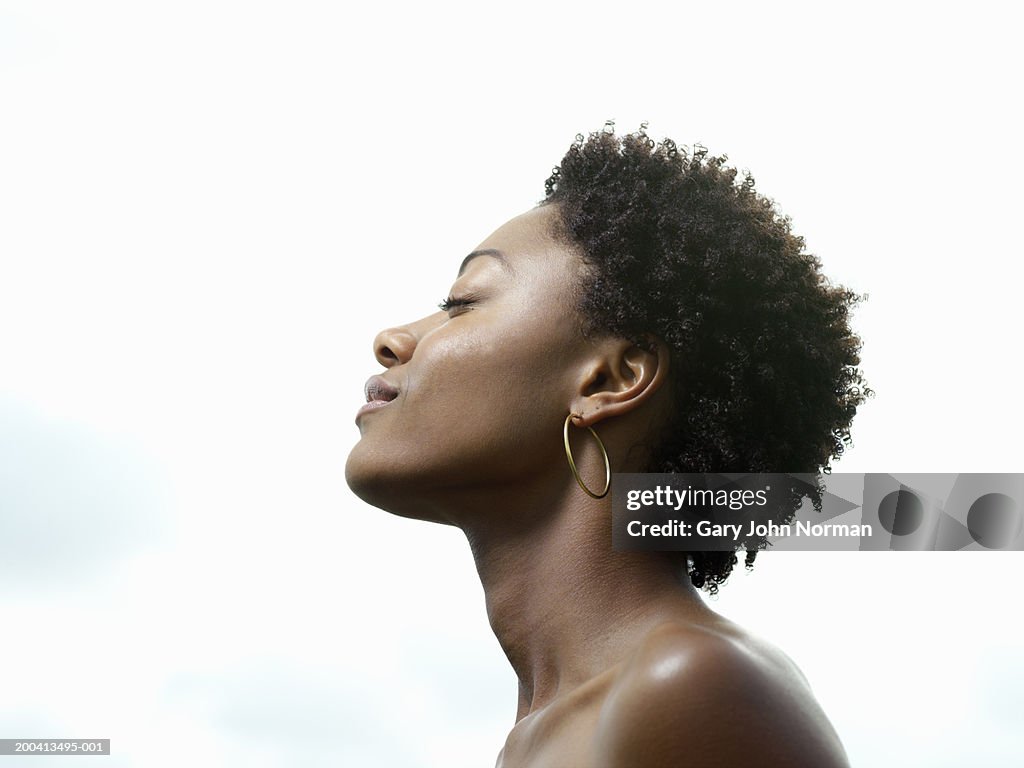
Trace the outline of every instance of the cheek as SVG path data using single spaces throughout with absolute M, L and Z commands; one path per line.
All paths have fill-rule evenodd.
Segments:
M 474 433 L 464 427 L 478 425 L 477 432 L 483 433 L 488 424 L 492 425 L 510 410 L 520 411 L 531 394 L 530 373 L 525 359 L 518 355 L 514 345 L 493 335 L 478 334 L 439 342 L 428 349 L 416 350 L 424 353 L 416 370 L 410 371 L 408 396 L 403 406 L 409 417 L 431 431 L 442 430 L 449 435 Z
M 424 365 L 414 382 L 410 376 L 410 388 L 400 416 L 413 426 L 422 441 L 418 449 L 442 449 L 447 456 L 461 461 L 478 460 L 486 456 L 498 457 L 510 451 L 521 452 L 548 432 L 556 433 L 561 423 L 564 397 L 555 381 L 554 368 L 547 356 L 538 356 L 538 350 L 525 333 L 470 336 L 431 347 L 428 366 L 426 355 L 421 361 Z

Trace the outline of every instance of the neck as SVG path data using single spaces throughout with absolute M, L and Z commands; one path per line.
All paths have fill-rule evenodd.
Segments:
M 546 513 L 529 515 L 530 523 L 516 509 L 507 509 L 473 525 L 461 525 L 469 540 L 484 591 L 490 625 L 519 679 L 519 705 L 517 721 L 616 665 L 644 633 L 668 618 L 694 614 L 705 607 L 690 583 L 681 584 L 675 565 L 659 553 L 614 551 L 611 547 L 611 499 L 593 500 L 573 485 L 552 504 L 552 493 L 545 500 L 519 498 L 518 509 L 546 509 Z

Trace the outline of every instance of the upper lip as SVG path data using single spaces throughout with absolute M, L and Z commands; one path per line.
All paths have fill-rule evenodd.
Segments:
M 367 402 L 378 401 L 383 401 L 388 402 L 395 399 L 399 394 L 398 389 L 393 386 L 385 380 L 382 376 L 374 375 L 369 378 L 366 383 L 364 389 Z

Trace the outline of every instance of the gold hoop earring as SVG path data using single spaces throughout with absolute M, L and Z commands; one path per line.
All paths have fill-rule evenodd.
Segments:
M 596 432 L 589 425 L 587 428 L 597 441 L 604 459 L 606 478 L 604 490 L 598 495 L 587 488 L 580 476 L 571 453 L 569 441 L 569 425 L 570 421 L 575 414 L 570 412 L 564 423 L 563 432 L 565 450 L 569 465 L 579 485 L 587 494 L 596 499 L 600 499 L 607 495 L 610 487 L 611 477 L 611 473 L 609 460 L 607 452 L 602 442 Z

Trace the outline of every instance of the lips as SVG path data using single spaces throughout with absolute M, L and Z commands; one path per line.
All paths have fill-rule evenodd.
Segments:
M 380 376 L 372 376 L 366 383 L 364 389 L 367 401 L 359 410 L 356 415 L 357 423 L 364 414 L 384 408 L 398 396 L 399 391 Z
M 397 389 L 391 385 L 382 376 L 376 375 L 369 378 L 366 383 L 364 389 L 367 403 L 380 401 L 389 402 L 395 399 L 399 394 Z

